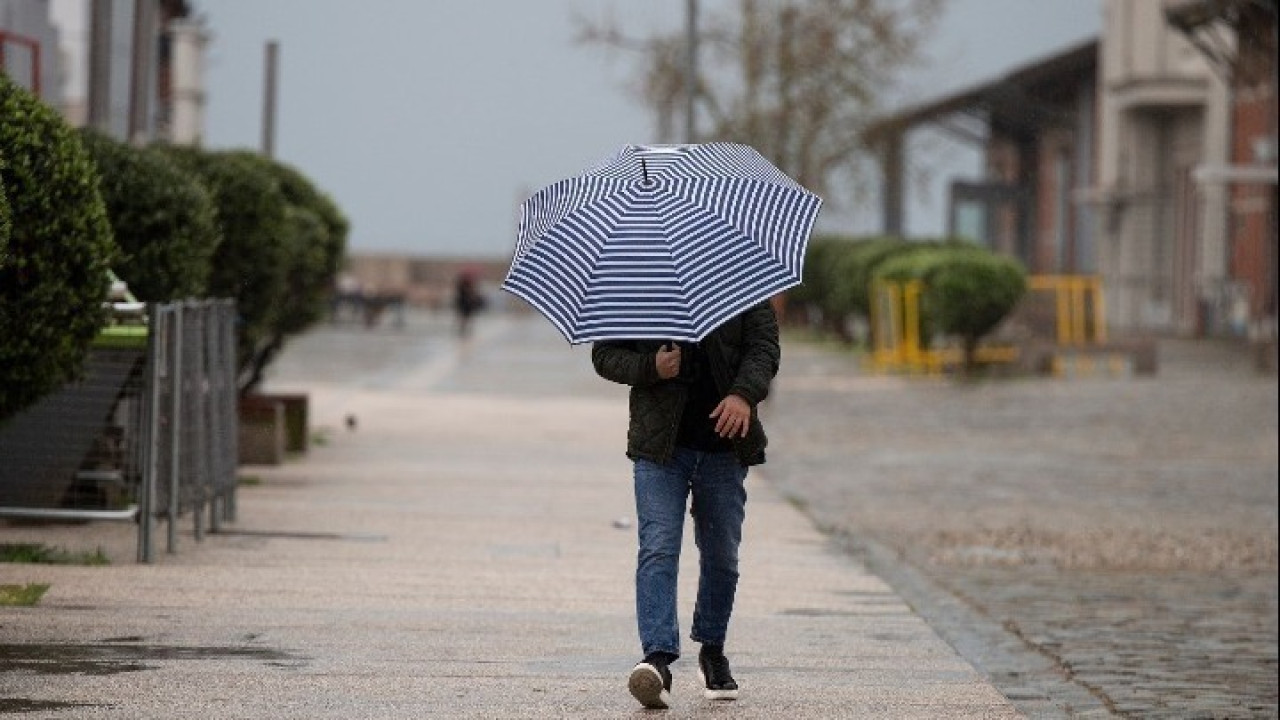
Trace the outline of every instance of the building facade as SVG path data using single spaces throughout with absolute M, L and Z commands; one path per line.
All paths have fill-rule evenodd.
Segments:
M 1096 171 L 1098 41 L 1090 40 L 1027 64 L 991 80 L 882 119 L 872 127 L 867 137 L 887 154 L 902 154 L 907 144 L 902 138 L 913 129 L 928 124 L 982 150 L 983 165 L 980 177 L 954 179 L 950 184 L 947 223 L 948 234 L 1018 258 L 1030 272 L 1038 274 L 1072 274 L 1097 272 L 1095 207 L 1078 199 L 1092 184 Z M 902 198 L 906 158 L 891 156 L 884 161 L 886 197 Z M 902 202 L 885 203 L 884 234 L 899 235 Z
M 1259 359 L 1275 367 L 1277 296 L 1277 8 L 1276 0 L 1165 0 L 1165 13 L 1170 25 L 1183 34 L 1228 83 L 1230 96 L 1229 156 L 1225 165 L 1206 164 L 1196 170 L 1196 181 L 1203 188 L 1225 188 L 1228 198 L 1227 251 L 1228 273 L 1235 291 L 1228 319 L 1235 334 L 1247 336 L 1260 347 Z
M 202 18 L 196 14 L 189 0 L 0 0 L 0 69 L 16 82 L 37 92 L 46 103 L 60 111 L 72 125 L 93 127 L 118 140 L 139 143 L 162 140 L 179 144 L 199 144 L 203 134 L 204 101 L 203 52 L 209 37 Z
M 1227 85 L 1189 41 L 1164 21 L 1162 4 L 1151 0 L 1105 0 L 1099 72 L 1098 175 L 1088 199 L 1097 204 L 1100 214 L 1099 269 L 1106 282 L 1108 322 L 1117 331 L 1188 335 L 1228 333 L 1222 321 L 1238 292 L 1229 274 L 1226 239 L 1227 203 L 1223 187 L 1198 186 L 1193 176 L 1197 166 L 1225 163 L 1229 150 L 1229 94 Z
M 59 60 L 59 30 L 50 17 L 50 0 L 0 0 L 0 72 L 4 72 L 15 83 L 33 92 L 50 105 L 60 107 L 60 81 L 62 70 Z

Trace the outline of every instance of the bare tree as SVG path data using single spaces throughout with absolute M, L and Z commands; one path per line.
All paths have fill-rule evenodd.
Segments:
M 803 185 L 822 195 L 841 173 L 854 180 L 862 153 L 861 132 L 882 109 L 883 101 L 899 73 L 919 58 L 919 50 L 945 0 L 740 0 L 736 9 L 699 21 L 698 45 L 703 62 L 696 79 L 697 109 L 704 128 L 701 138 L 749 143 Z M 686 43 L 683 31 L 644 38 L 626 36 L 613 21 L 593 22 L 579 18 L 579 40 L 585 43 L 637 52 L 641 58 L 639 87 L 643 101 L 654 113 L 657 135 L 660 141 L 672 141 L 677 131 L 687 82 L 684 62 Z

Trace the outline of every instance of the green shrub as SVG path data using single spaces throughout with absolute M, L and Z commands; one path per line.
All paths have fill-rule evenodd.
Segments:
M 1014 308 L 1026 292 L 1026 271 L 1015 258 L 982 252 L 956 253 L 931 274 L 926 287 L 927 305 L 941 332 L 960 338 L 964 347 L 966 372 L 972 372 L 976 365 L 976 350 L 980 339 L 993 330 Z
M 284 251 L 285 286 L 278 310 L 248 369 L 244 387 L 249 390 L 259 383 L 265 369 L 283 348 L 288 338 L 303 331 L 324 317 L 334 281 L 343 261 L 349 224 L 336 205 L 297 169 L 254 153 L 240 151 L 235 154 L 244 162 L 255 166 L 275 180 L 287 205 L 284 231 L 280 238 Z
M 935 333 L 958 338 L 964 348 L 966 373 L 976 367 L 975 354 L 979 341 L 1004 319 L 1026 292 L 1025 271 L 1015 259 L 994 254 L 980 247 L 965 243 L 949 243 L 930 247 L 917 252 L 899 255 L 883 262 L 876 270 L 875 278 L 894 281 L 920 280 L 923 284 L 923 294 L 920 301 L 921 342 L 927 347 Z
M 300 332 L 324 317 L 332 287 L 344 260 L 349 223 L 335 203 L 298 170 L 288 165 L 254 155 L 247 155 L 249 161 L 258 163 L 277 180 L 286 201 L 292 209 L 289 220 L 292 238 L 289 250 L 289 293 L 278 328 L 285 334 Z
M 874 268 L 885 259 L 899 253 L 915 251 L 916 245 L 897 238 L 875 237 L 861 239 L 836 258 L 832 270 L 834 279 L 827 298 L 826 308 L 828 312 L 842 316 L 853 315 L 865 318 L 870 315 L 870 280 Z
M 89 344 L 105 323 L 109 268 L 117 253 L 98 186 L 96 170 L 75 133 L 53 110 L 0 74 L 0 181 L 9 202 L 11 229 L 5 261 L 0 266 L 0 421 L 80 374 Z
M 788 292 L 789 301 L 798 303 L 818 306 L 830 288 L 832 259 L 846 246 L 852 243 L 854 239 L 843 236 L 819 235 L 813 237 L 807 245 L 803 270 L 803 282 Z
M 837 279 L 833 269 L 841 255 L 857 242 L 854 238 L 846 236 L 824 235 L 812 238 L 806 249 L 802 283 L 788 292 L 788 301 L 804 308 L 803 312 L 807 317 L 812 309 L 821 315 L 822 329 L 843 336 L 844 332 L 843 315 L 832 314 L 828 302 Z
M 4 189 L 4 185 L 0 181 L 0 268 L 6 264 L 8 256 L 7 247 L 11 230 L 11 212 L 7 198 Z M 0 157 L 0 166 L 3 166 L 3 157 Z
M 0 584 L 0 607 L 32 607 L 37 605 L 52 585 L 45 583 L 28 583 L 26 584 Z
M 220 239 L 213 198 L 196 177 L 182 169 L 163 153 L 156 150 L 135 148 L 93 131 L 82 131 L 81 137 L 99 172 L 101 190 L 114 236 L 124 255 L 113 268 L 139 300 L 160 302 L 206 295 L 213 256 Z
M 234 298 L 238 314 L 237 328 L 239 387 L 243 392 L 250 387 L 256 357 L 269 339 L 280 314 L 285 292 L 287 265 L 287 249 L 284 239 L 288 231 L 287 203 L 278 182 L 261 164 L 250 159 L 245 152 L 211 151 L 165 146 L 162 151 L 202 181 L 214 201 L 222 240 L 215 251 L 208 286 L 209 296 Z

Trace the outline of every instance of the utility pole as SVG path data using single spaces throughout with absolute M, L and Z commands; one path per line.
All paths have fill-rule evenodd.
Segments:
M 88 126 L 105 133 L 110 133 L 111 128 L 110 107 L 110 86 L 112 58 L 111 54 L 112 24 L 113 9 L 111 0 L 92 0 L 90 6 L 90 49 L 87 106 L 87 122 Z
M 270 40 L 266 43 L 265 52 L 265 69 L 261 153 L 268 158 L 274 158 L 275 154 L 276 111 L 277 83 L 279 44 L 277 40 Z
M 156 0 L 137 0 L 134 4 L 134 21 L 132 41 L 132 58 L 128 123 L 126 139 L 130 144 L 143 145 L 152 137 L 152 95 L 154 91 L 156 31 Z
M 697 0 L 686 0 L 686 24 L 685 105 L 685 143 L 695 143 L 696 135 L 695 103 L 697 90 L 697 46 L 698 42 L 697 27 Z

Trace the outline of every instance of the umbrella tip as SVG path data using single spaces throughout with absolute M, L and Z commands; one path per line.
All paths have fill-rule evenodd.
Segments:
M 644 158 L 640 158 L 640 162 L 642 170 L 643 180 L 643 184 L 647 186 L 651 181 L 648 174 L 647 170 L 647 166 Z

